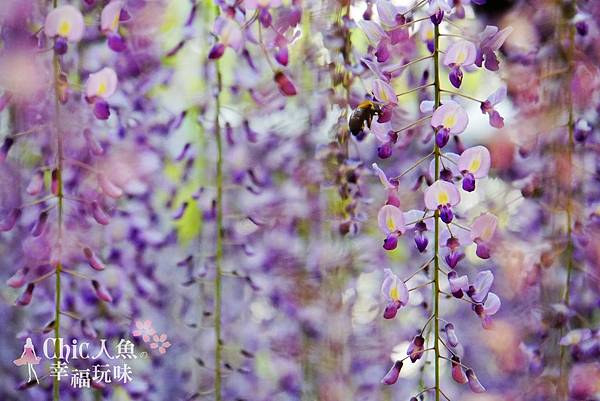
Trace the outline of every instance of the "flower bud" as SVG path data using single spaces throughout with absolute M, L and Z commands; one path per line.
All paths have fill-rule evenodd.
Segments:
M 101 145 L 95 138 L 92 133 L 91 130 L 86 128 L 83 132 L 84 137 L 91 154 L 95 156 L 100 156 L 104 154 L 104 150 Z
M 288 96 L 293 96 L 297 94 L 296 88 L 291 80 L 283 73 L 283 72 L 279 71 L 275 73 L 274 79 L 277 84 L 280 91 L 283 95 Z
M 105 174 L 101 173 L 98 176 L 98 183 L 102 192 L 106 195 L 113 198 L 118 198 L 123 195 L 123 191 L 117 186 L 112 182 L 111 182 Z
M 21 209 L 18 208 L 14 208 L 6 215 L 2 221 L 0 221 L 0 232 L 4 232 L 9 231 L 14 227 L 17 221 L 21 215 L 22 214 Z
M 26 289 L 16 301 L 16 305 L 21 306 L 26 306 L 30 304 L 35 286 L 33 283 L 29 283 Z
M 403 365 L 402 361 L 396 361 L 392 367 L 386 374 L 382 380 L 382 383 L 387 385 L 391 385 L 397 382 L 401 369 Z
M 467 383 L 468 379 L 464 372 L 462 367 L 460 364 L 460 358 L 457 356 L 453 356 L 452 359 L 452 377 L 456 382 L 460 384 L 464 384 Z
M 8 153 L 13 145 L 14 143 L 14 139 L 10 137 L 7 137 L 0 148 L 0 163 L 4 161 L 8 155 Z
M 104 225 L 108 225 L 110 221 L 110 217 L 106 214 L 97 201 L 93 201 L 91 204 L 92 214 L 93 218 L 95 219 L 97 223 Z
M 33 196 L 37 195 L 42 191 L 44 183 L 43 174 L 41 171 L 37 171 L 32 177 L 26 189 L 27 194 Z
M 92 284 L 95 291 L 96 296 L 101 300 L 109 303 L 113 301 L 112 297 L 104 287 L 96 280 L 92 280 Z
M 480 383 L 477 377 L 472 369 L 466 369 L 466 374 L 468 381 L 469 386 L 472 392 L 477 393 L 482 393 L 486 391 L 485 387 Z
M 17 270 L 7 281 L 7 285 L 13 288 L 19 288 L 23 286 L 26 282 L 26 274 L 28 273 L 29 269 L 28 267 L 24 267 L 22 268 Z
M 48 212 L 45 211 L 41 213 L 40 214 L 37 221 L 33 227 L 31 231 L 31 235 L 34 237 L 37 237 L 41 235 L 44 230 L 45 229 L 48 217 Z
M 447 323 L 445 326 L 446 339 L 449 346 L 453 347 L 457 347 L 459 345 L 459 341 L 456 335 L 454 325 L 451 323 Z
M 84 255 L 90 266 L 94 269 L 98 271 L 101 271 L 105 269 L 105 265 L 102 262 L 89 247 L 85 247 L 83 250 Z
M 420 335 L 416 335 L 413 339 L 407 350 L 407 354 L 410 358 L 413 363 L 420 359 L 424 353 L 424 345 L 425 339 Z

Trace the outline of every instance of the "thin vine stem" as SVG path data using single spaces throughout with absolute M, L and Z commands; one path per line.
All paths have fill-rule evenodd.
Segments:
M 57 183 L 57 226 L 58 261 L 55 270 L 55 299 L 54 322 L 54 335 L 55 339 L 54 360 L 55 365 L 60 364 L 60 342 L 57 340 L 60 338 L 61 296 L 62 244 L 63 218 L 63 181 L 62 176 L 64 159 L 64 155 L 62 131 L 60 125 L 60 106 L 59 102 L 60 90 L 59 84 L 60 70 L 60 63 L 57 55 L 55 53 L 53 57 L 54 87 L 55 97 L 54 101 L 55 105 L 57 157 L 56 177 Z M 60 379 L 57 374 L 53 381 L 53 401 L 60 401 Z M 57 8 L 58 4 L 58 0 L 53 0 L 53 8 Z
M 434 213 L 434 267 L 433 278 L 434 330 L 434 343 L 433 345 L 435 357 L 435 400 L 440 401 L 440 360 L 439 337 L 439 296 L 440 292 L 439 277 L 439 253 L 440 231 L 439 222 L 440 218 L 438 209 Z M 434 105 L 436 110 L 440 105 L 441 92 L 440 81 L 439 48 L 439 37 L 440 39 L 439 25 L 434 25 L 434 78 Z M 440 179 L 440 150 L 434 139 L 435 180 Z
M 215 258 L 214 303 L 215 346 L 214 363 L 214 379 L 215 401 L 222 401 L 222 374 L 221 370 L 222 354 L 221 322 L 222 302 L 222 269 L 223 247 L 223 156 L 222 141 L 220 123 L 220 94 L 222 90 L 222 78 L 219 61 L 215 59 L 215 66 L 217 85 L 215 96 L 215 107 L 214 126 L 217 150 L 216 175 L 216 249 Z M 220 14 L 220 8 L 216 4 L 216 14 Z

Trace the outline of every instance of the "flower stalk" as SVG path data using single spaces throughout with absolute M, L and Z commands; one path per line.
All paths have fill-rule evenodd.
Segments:
M 56 134 L 57 152 L 56 158 L 57 158 L 56 176 L 57 190 L 56 194 L 57 200 L 57 212 L 58 226 L 57 230 L 58 258 L 55 270 L 55 295 L 54 328 L 55 345 L 54 356 L 55 354 L 54 362 L 56 365 L 60 363 L 60 348 L 58 338 L 60 338 L 61 294 L 62 247 L 63 211 L 63 201 L 64 197 L 63 190 L 63 181 L 62 177 L 64 157 L 63 139 L 60 124 L 60 64 L 58 55 L 54 54 L 53 58 L 55 101 Z M 55 376 L 53 382 L 53 401 L 60 401 L 60 378 Z M 58 0 L 53 0 L 53 8 L 57 8 L 58 4 Z
M 434 363 L 435 369 L 435 400 L 440 401 L 440 360 L 439 337 L 439 302 L 440 288 L 439 281 L 440 235 L 440 216 L 439 209 L 434 212 L 434 255 L 433 259 L 434 263 L 433 280 L 433 299 L 434 309 L 433 313 L 434 327 L 434 344 L 433 344 L 435 359 Z M 440 105 L 441 92 L 440 83 L 439 44 L 439 40 L 440 34 L 439 29 L 439 25 L 434 25 L 434 106 L 436 110 Z M 440 150 L 436 142 L 434 141 L 435 181 L 440 180 Z
M 216 81 L 217 87 L 215 94 L 215 109 L 214 126 L 217 150 L 216 175 L 216 252 L 215 257 L 214 304 L 215 347 L 214 368 L 214 379 L 215 401 L 222 401 L 222 376 L 221 372 L 222 352 L 221 327 L 222 297 L 222 269 L 223 247 L 223 158 L 222 141 L 220 123 L 220 94 L 222 90 L 222 77 L 219 65 L 219 61 L 215 60 Z M 221 12 L 217 4 L 216 9 L 217 16 Z

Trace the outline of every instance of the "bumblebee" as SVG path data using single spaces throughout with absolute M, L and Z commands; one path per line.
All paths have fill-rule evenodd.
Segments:
M 348 125 L 350 131 L 352 135 L 357 136 L 361 134 L 366 123 L 367 127 L 370 128 L 372 120 L 375 115 L 380 115 L 382 111 L 380 106 L 372 101 L 366 100 L 359 104 L 350 116 Z

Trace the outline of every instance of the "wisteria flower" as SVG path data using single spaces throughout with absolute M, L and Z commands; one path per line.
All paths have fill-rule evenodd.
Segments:
M 489 123 L 492 127 L 499 128 L 499 129 L 504 127 L 504 119 L 494 107 L 500 103 L 505 99 L 507 94 L 507 90 L 506 86 L 502 86 L 490 95 L 485 101 L 481 103 L 480 107 L 483 114 L 488 114 L 489 119 Z
M 402 306 L 406 306 L 408 304 L 409 296 L 409 292 L 405 283 L 389 269 L 384 269 L 384 279 L 382 283 L 381 292 L 387 303 L 383 315 L 385 319 L 391 319 L 395 317 L 398 311 Z
M 389 204 L 384 206 L 379 210 L 378 217 L 379 228 L 387 235 L 383 245 L 384 249 L 389 250 L 394 250 L 397 246 L 397 238 L 404 233 L 406 229 L 405 225 L 403 212 L 397 207 Z
M 47 15 L 44 27 L 44 32 L 48 37 L 55 38 L 54 50 L 56 54 L 63 55 L 68 49 L 68 42 L 77 42 L 81 40 L 83 36 L 85 28 L 83 16 L 78 9 L 70 5 L 64 5 L 54 9 Z
M 482 271 L 477 274 L 474 283 L 470 287 L 467 293 L 471 298 L 475 302 L 480 303 L 484 301 L 492 285 L 494 280 L 494 276 L 492 272 L 488 270 Z
M 403 361 L 396 361 L 384 377 L 381 382 L 387 385 L 391 385 L 397 382 L 400 373 L 403 365 Z
M 117 88 L 118 80 L 116 72 L 112 68 L 106 67 L 97 72 L 90 74 L 85 86 L 85 94 L 87 102 L 94 104 L 94 114 L 98 119 L 105 120 L 109 118 L 110 114 L 109 106 L 105 99 L 107 99 L 114 94 Z
M 399 208 L 400 206 L 400 201 L 398 195 L 398 182 L 392 183 L 388 178 L 383 170 L 375 163 L 373 163 L 372 166 L 378 176 L 380 181 L 387 193 L 387 199 L 386 204 L 395 206 Z
M 448 273 L 448 279 L 450 290 L 453 296 L 457 298 L 462 298 L 464 294 L 469 290 L 469 283 L 467 275 L 458 276 L 458 273 L 453 270 Z
M 497 225 L 497 217 L 490 213 L 485 213 L 476 218 L 471 226 L 470 236 L 472 241 L 477 245 L 476 254 L 483 259 L 488 259 L 490 256 L 489 244 L 494 235 Z
M 113 0 L 103 8 L 101 15 L 101 32 L 106 35 L 108 39 L 108 44 L 111 49 L 116 52 L 121 52 L 125 50 L 127 46 L 125 41 L 119 33 L 119 26 L 120 22 L 126 21 L 129 19 L 129 15 L 124 8 L 124 2 L 120 0 Z
M 479 35 L 480 42 L 477 51 L 477 55 L 475 63 L 478 67 L 485 66 L 485 68 L 491 71 L 497 71 L 499 68 L 499 62 L 495 53 L 503 44 L 512 31 L 512 27 L 508 27 L 504 29 L 500 30 L 497 27 L 488 25 Z
M 224 53 L 226 48 L 229 47 L 237 52 L 241 49 L 243 42 L 243 33 L 238 23 L 233 19 L 220 16 L 215 20 L 213 31 L 219 37 L 219 41 L 213 46 L 209 52 L 208 59 L 219 59 Z
M 163 333 L 160 336 L 156 334 L 154 334 L 152 338 L 153 342 L 151 343 L 150 344 L 150 348 L 153 349 L 158 349 L 158 350 L 160 354 L 164 354 L 168 351 L 167 350 L 171 345 L 171 344 L 167 339 L 167 335 Z
M 491 328 L 492 323 L 491 316 L 495 315 L 499 310 L 501 306 L 501 302 L 499 297 L 493 292 L 489 292 L 485 301 L 483 305 L 479 304 L 479 305 L 474 306 L 475 311 L 481 319 L 483 328 L 487 329 Z
M 451 44 L 447 50 L 444 59 L 444 64 L 450 68 L 449 80 L 455 88 L 460 88 L 463 77 L 463 73 L 460 67 L 467 67 L 474 64 L 477 51 L 476 47 L 472 42 L 465 40 L 460 40 Z
M 467 377 L 469 386 L 471 390 L 475 393 L 482 393 L 487 392 L 485 388 L 480 382 L 472 369 L 467 369 L 465 373 Z
M 457 103 L 455 101 L 449 100 L 436 109 L 433 114 L 431 121 L 431 126 L 437 130 L 436 137 L 436 144 L 441 148 L 445 146 L 448 142 L 450 134 L 461 134 L 466 128 L 469 121 L 467 112 Z
M 447 1 L 448 0 L 429 0 L 428 14 L 430 17 L 431 22 L 435 25 L 439 25 L 442 21 L 445 13 L 449 13 L 451 10 L 451 8 Z
M 483 178 L 487 176 L 490 168 L 491 160 L 490 154 L 487 148 L 483 146 L 475 146 L 465 150 L 460 156 L 458 162 L 458 168 L 463 176 L 462 187 L 465 191 L 470 192 L 475 191 L 475 180 Z
M 460 201 L 460 193 L 454 184 L 439 179 L 426 189 L 424 197 L 426 207 L 431 211 L 439 210 L 440 217 L 447 225 L 453 220 L 453 213 L 450 207 L 457 205 Z
M 433 25 L 429 24 L 421 24 L 419 30 L 419 37 L 421 41 L 425 43 L 427 48 L 429 52 L 433 53 L 435 49 L 434 48 L 434 30 Z
M 148 320 L 142 321 L 137 319 L 135 322 L 136 329 L 133 330 L 132 335 L 135 337 L 139 337 L 141 336 L 144 342 L 149 342 L 152 336 L 154 336 L 156 333 L 155 329 L 152 326 L 152 321 Z
M 254 10 L 258 10 L 258 18 L 261 24 L 266 28 L 270 27 L 272 22 L 272 16 L 269 10 L 271 8 L 278 7 L 282 4 L 282 0 L 244 0 L 244 4 L 247 10 L 251 11 Z
M 382 110 L 378 118 L 378 123 L 384 123 L 390 121 L 392 117 L 392 111 L 395 106 L 397 106 L 397 98 L 395 92 L 390 84 L 380 79 L 373 80 L 372 88 L 372 92 L 374 97 L 381 105 Z

